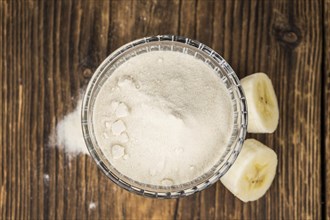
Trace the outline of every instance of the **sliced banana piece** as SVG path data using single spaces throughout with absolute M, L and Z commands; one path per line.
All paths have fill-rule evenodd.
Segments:
M 243 202 L 254 201 L 258 199 L 264 195 L 269 188 L 275 176 L 278 161 L 276 153 L 274 151 L 255 139 L 247 139 L 244 143 L 243 147 L 238 157 L 235 162 L 225 175 L 220 179 L 224 186 Z
M 279 117 L 279 112 L 277 98 L 271 81 L 269 77 L 264 73 L 255 73 L 246 77 L 241 80 L 241 84 L 244 90 L 247 102 L 248 108 L 248 126 L 247 131 L 251 133 L 273 133 L 276 129 L 278 125 Z

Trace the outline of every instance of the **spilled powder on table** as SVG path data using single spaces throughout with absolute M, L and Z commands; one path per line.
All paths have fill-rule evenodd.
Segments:
M 91 210 L 96 208 L 96 203 L 92 202 L 90 202 L 89 205 L 89 209 Z
M 56 136 L 52 138 L 58 148 L 64 150 L 66 154 L 70 157 L 76 156 L 80 154 L 85 154 L 89 155 L 89 153 L 84 140 L 81 125 L 81 112 L 82 98 L 77 103 L 77 105 L 73 112 L 69 113 L 57 124 L 56 129 Z
M 49 177 L 50 179 L 49 174 L 44 174 L 44 177 L 43 175 L 45 183 L 48 183 L 49 181 Z

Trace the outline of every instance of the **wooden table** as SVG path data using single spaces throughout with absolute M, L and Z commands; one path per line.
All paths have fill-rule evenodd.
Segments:
M 192 219 L 311 219 L 330 218 L 330 190 L 326 183 L 330 180 L 330 116 L 330 36 L 330 0 L 270 0 L 248 1 L 244 0 L 210 1 L 197 0 L 111 1 L 20 1 L 8 0 L 0 2 L 0 211 L 0 219 Z M 174 200 L 159 200 L 144 198 L 125 191 L 108 180 L 89 156 L 79 156 L 70 160 L 65 152 L 54 147 L 49 141 L 49 136 L 54 130 L 58 121 L 75 107 L 77 99 L 86 86 L 93 72 L 106 56 L 123 44 L 140 37 L 167 33 L 181 35 L 198 40 L 215 49 L 229 62 L 240 78 L 257 71 L 267 72 L 273 82 L 278 97 L 280 110 L 280 124 L 275 134 L 248 135 L 258 139 L 275 150 L 279 158 L 277 175 L 270 189 L 265 196 L 256 202 L 242 203 L 223 187 L 220 182 L 202 192 L 186 198 Z

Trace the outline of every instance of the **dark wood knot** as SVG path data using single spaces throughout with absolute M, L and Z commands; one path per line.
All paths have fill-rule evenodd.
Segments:
M 282 23 L 275 23 L 273 26 L 273 35 L 275 36 L 276 40 L 280 42 L 281 44 L 282 45 L 287 48 L 292 49 L 296 48 L 301 42 L 302 38 L 301 30 L 296 26 L 294 24 Z
M 284 33 L 282 38 L 283 40 L 284 41 L 291 44 L 294 43 L 296 43 L 298 41 L 298 37 L 296 33 L 291 31 Z
M 86 68 L 83 72 L 83 76 L 86 78 L 90 78 L 93 74 L 92 70 L 88 68 Z

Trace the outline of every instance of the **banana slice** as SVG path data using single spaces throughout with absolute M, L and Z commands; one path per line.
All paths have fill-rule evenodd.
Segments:
M 254 201 L 258 199 L 264 195 L 269 188 L 275 176 L 277 164 L 277 156 L 275 152 L 271 149 L 264 145 L 260 142 L 254 139 L 247 139 L 244 143 L 243 147 L 238 157 L 235 162 L 225 175 L 220 179 L 224 186 L 243 202 Z
M 248 126 L 247 131 L 251 133 L 273 133 L 276 129 L 278 125 L 279 117 L 279 112 L 277 98 L 271 81 L 269 77 L 264 73 L 255 73 L 246 77 L 241 80 L 241 84 L 244 90 L 246 97 L 248 108 Z

